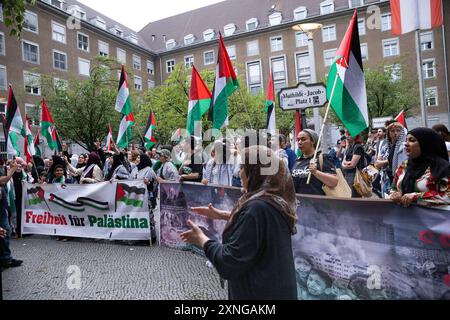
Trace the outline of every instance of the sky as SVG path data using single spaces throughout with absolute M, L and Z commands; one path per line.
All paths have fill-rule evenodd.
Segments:
M 150 22 L 155 21 L 202 7 L 223 1 L 224 0 L 124 0 L 77 0 L 80 2 L 130 28 L 136 31 L 140 30 Z

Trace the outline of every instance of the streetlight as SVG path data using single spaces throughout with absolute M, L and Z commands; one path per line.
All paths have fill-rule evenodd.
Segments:
M 315 58 L 313 39 L 314 34 L 320 29 L 321 29 L 323 25 L 319 23 L 301 23 L 303 24 L 294 25 L 292 28 L 293 30 L 302 32 L 308 35 L 308 49 L 310 62 L 311 78 L 311 83 L 316 83 L 317 81 L 316 71 Z M 313 108 L 315 132 L 316 131 L 320 130 L 321 126 L 321 122 L 319 110 L 318 108 Z

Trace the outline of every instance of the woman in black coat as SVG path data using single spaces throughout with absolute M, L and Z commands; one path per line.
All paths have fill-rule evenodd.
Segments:
M 223 233 L 223 243 L 209 239 L 198 226 L 188 220 L 188 224 L 193 229 L 180 235 L 183 241 L 203 247 L 205 253 L 207 257 L 217 269 L 221 277 L 228 280 L 229 298 L 233 300 L 297 300 L 297 295 L 295 271 L 292 248 L 291 236 L 295 233 L 296 215 L 296 200 L 293 182 L 291 177 L 283 162 L 277 157 L 272 155 L 269 149 L 259 146 L 254 146 L 244 150 L 243 161 L 240 174 L 243 185 L 246 190 L 231 213 L 218 210 L 211 205 L 207 208 L 192 208 L 193 212 L 215 219 L 221 219 L 229 221 Z M 266 165 L 261 163 L 260 154 L 271 161 Z M 272 165 L 275 164 L 276 170 L 265 172 Z M 258 163 L 253 164 L 256 157 Z

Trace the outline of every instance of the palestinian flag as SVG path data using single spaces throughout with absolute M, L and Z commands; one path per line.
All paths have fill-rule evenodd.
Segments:
M 115 211 L 117 211 L 117 207 L 119 203 L 123 203 L 127 206 L 130 206 L 138 208 L 143 208 L 144 202 L 144 198 L 146 190 L 145 188 L 132 187 L 122 183 L 118 183 L 116 190 L 116 198 L 115 196 L 116 202 Z
M 192 75 L 190 91 L 190 95 L 188 109 L 187 126 L 187 130 L 190 135 L 194 134 L 196 128 L 194 123 L 201 121 L 203 115 L 209 110 L 211 103 L 212 95 L 208 88 L 202 79 L 194 65 L 192 68 Z
M 106 143 L 107 151 L 111 151 L 112 150 L 113 142 L 112 130 L 111 125 L 109 125 L 108 134 L 107 133 Z
M 44 190 L 40 187 L 35 187 L 37 188 L 27 189 L 28 203 L 29 206 L 32 206 L 40 204 L 43 202 L 45 202 L 45 194 Z
M 43 99 L 42 104 L 42 115 L 41 128 L 41 132 L 43 136 L 47 141 L 48 146 L 51 150 L 55 150 L 59 147 L 56 140 L 56 136 L 55 125 L 53 120 L 48 109 L 45 99 Z
M 213 125 L 213 128 L 220 130 L 228 125 L 228 98 L 239 86 L 235 72 L 232 64 L 223 41 L 221 33 L 219 33 L 220 37 L 219 43 L 218 60 L 216 71 L 216 76 L 214 88 L 213 105 L 211 112 Z
M 55 154 L 63 151 L 61 139 L 60 138 L 57 130 L 55 125 L 54 129 L 53 127 L 52 136 L 55 142 L 56 147 L 55 152 Z
M 146 150 L 151 150 L 151 148 L 155 145 L 157 141 L 154 137 L 154 131 L 156 128 L 156 120 L 153 113 L 152 111 L 148 120 L 147 126 L 144 137 L 144 141 Z
M 121 74 L 118 92 L 115 105 L 115 110 L 123 114 L 124 115 L 129 115 L 131 112 L 131 103 L 127 78 L 127 75 L 125 71 L 124 65 L 122 65 L 122 69 Z
M 33 136 L 31 131 L 31 127 L 29 121 L 28 114 L 26 114 L 26 122 L 25 126 L 26 134 L 24 146 L 24 151 L 26 156 L 26 160 L 28 164 L 31 160 L 32 156 L 36 154 L 36 150 L 35 149 Z
M 84 204 L 79 202 L 69 202 L 59 197 L 54 194 L 50 194 L 49 201 L 50 202 L 71 211 L 78 212 L 84 212 L 85 210 Z
M 117 141 L 117 145 L 122 148 L 127 148 L 129 143 L 130 140 L 131 142 L 132 136 L 132 126 L 135 122 L 135 120 L 132 113 L 131 113 L 127 116 L 123 116 L 120 124 Z
M 34 147 L 36 152 L 34 153 L 38 156 L 41 157 L 42 153 L 41 154 L 40 143 L 40 138 L 39 131 L 38 131 L 34 139 Z
M 265 106 L 265 111 L 267 115 L 266 128 L 267 132 L 271 134 L 275 134 L 276 127 L 275 114 L 275 102 L 274 91 L 273 78 L 273 74 L 274 73 L 270 72 L 270 77 L 269 84 Z
M 358 27 L 358 21 L 357 12 L 355 9 L 354 14 L 343 40 L 337 53 L 334 64 L 332 66 L 329 73 L 327 87 L 327 97 L 330 102 L 332 108 L 352 136 L 354 137 L 369 127 L 366 89 L 363 68 Z
M 297 140 L 299 133 L 303 130 L 302 127 L 301 114 L 299 110 L 296 110 L 295 123 L 295 135 L 294 139 L 295 151 L 297 157 L 299 157 L 303 154 L 298 146 L 298 144 Z
M 6 117 L 5 127 L 6 131 L 5 137 L 7 141 L 7 154 L 14 156 L 21 156 L 20 147 L 23 143 L 21 140 L 25 135 L 25 129 L 23 124 L 23 120 L 13 92 L 11 85 L 9 85 L 8 100 L 7 104 Z
M 406 129 L 407 129 L 407 125 L 405 116 L 404 111 L 403 109 L 396 118 L 395 116 L 395 120 L 401 124 L 402 124 L 402 126 Z

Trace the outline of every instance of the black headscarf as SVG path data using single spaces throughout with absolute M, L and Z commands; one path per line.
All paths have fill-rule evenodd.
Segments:
M 140 161 L 137 167 L 139 171 L 147 167 L 152 167 L 152 163 L 150 158 L 145 154 L 141 154 L 140 157 Z
M 131 167 L 124 154 L 122 153 L 118 153 L 120 154 L 114 154 L 113 157 L 113 162 L 111 168 L 110 168 L 105 180 L 111 180 L 112 176 L 114 172 L 119 166 L 123 165 L 128 172 L 131 173 Z
M 405 175 L 402 184 L 402 190 L 403 194 L 415 192 L 415 183 L 430 167 L 432 179 L 437 182 L 450 175 L 450 166 L 449 159 L 445 143 L 443 139 L 439 134 L 432 130 L 427 128 L 416 128 L 408 133 L 413 136 L 418 140 L 421 150 L 421 154 L 418 158 L 412 159 L 408 159 L 408 163 Z

